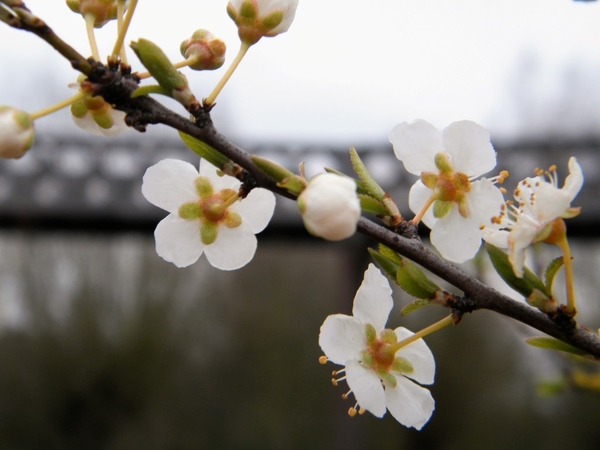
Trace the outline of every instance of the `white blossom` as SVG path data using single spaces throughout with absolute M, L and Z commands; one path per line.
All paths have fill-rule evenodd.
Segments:
M 571 208 L 571 202 L 578 194 L 583 184 L 584 180 L 582 169 L 575 158 L 571 157 L 568 162 L 569 174 L 562 188 L 558 188 L 558 180 L 554 167 L 546 172 L 539 171 L 539 176 L 527 178 L 519 182 L 514 192 L 514 197 L 517 203 L 508 207 L 503 204 L 500 214 L 496 219 L 499 228 L 485 228 L 484 233 L 484 239 L 497 247 L 508 249 L 509 260 L 517 277 L 523 276 L 526 249 L 533 243 L 546 239 L 551 231 L 551 225 L 554 220 L 560 218 L 569 218 L 578 214 L 579 208 Z
M 374 265 L 370 264 L 354 299 L 353 316 L 338 314 L 327 317 L 320 330 L 319 343 L 328 360 L 336 364 L 343 365 L 344 369 L 336 371 L 334 376 L 342 376 L 333 380 L 335 384 L 345 379 L 358 404 L 349 410 L 350 416 L 365 409 L 380 418 L 385 414 L 387 408 L 395 419 L 405 426 L 420 429 L 429 419 L 434 409 L 434 401 L 429 391 L 416 383 L 428 385 L 434 382 L 435 363 L 432 353 L 421 338 L 396 350 L 398 342 L 410 337 L 413 333 L 402 327 L 392 330 L 385 327 L 393 302 L 388 281 Z
M 356 231 L 357 222 L 361 214 L 360 202 L 356 192 L 356 184 L 352 179 L 333 174 L 325 173 L 316 176 L 310 180 L 309 184 L 302 192 L 298 198 L 298 208 L 301 213 L 305 227 L 312 234 L 333 241 L 343 240 L 353 235 Z
M 129 129 L 125 122 L 125 112 L 117 110 L 104 101 L 102 97 L 97 96 L 95 97 L 87 97 L 72 104 L 70 109 L 73 121 L 80 128 L 90 134 L 99 136 L 114 137 L 122 134 L 128 131 Z
M 265 36 L 272 37 L 287 31 L 293 22 L 298 4 L 298 0 L 230 0 L 227 6 L 227 11 L 229 15 L 238 27 L 238 33 L 242 42 L 252 45 Z
M 35 135 L 33 123 L 30 117 L 26 112 L 7 106 L 0 106 L 0 157 L 5 158 L 21 158 L 33 144 Z
M 487 130 L 472 121 L 461 121 L 452 123 L 440 133 L 434 126 L 423 120 L 418 120 L 412 123 L 403 123 L 396 126 L 389 135 L 397 158 L 402 161 L 407 171 L 422 178 L 412 186 L 409 195 L 409 207 L 417 214 L 422 214 L 422 220 L 431 230 L 431 242 L 446 259 L 456 262 L 463 262 L 475 256 L 481 244 L 483 226 L 492 227 L 491 218 L 496 215 L 504 200 L 501 191 L 494 185 L 495 181 L 504 179 L 505 174 L 495 179 L 477 178 L 493 169 L 496 164 L 496 155 Z
M 275 204 L 275 197 L 269 190 L 254 188 L 245 199 L 240 199 L 237 194 L 241 183 L 233 177 L 218 175 L 216 168 L 206 161 L 201 160 L 199 173 L 190 163 L 173 159 L 166 159 L 147 169 L 143 178 L 142 193 L 149 202 L 171 213 L 160 222 L 155 230 L 156 250 L 159 256 L 179 267 L 185 267 L 195 263 L 204 252 L 211 265 L 222 270 L 233 270 L 245 266 L 252 258 L 256 250 L 257 242 L 255 235 L 264 229 L 273 215 Z

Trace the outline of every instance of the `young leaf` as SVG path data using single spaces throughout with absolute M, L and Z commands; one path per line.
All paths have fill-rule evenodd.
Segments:
M 560 268 L 564 263 L 562 256 L 553 260 L 546 268 L 544 277 L 545 279 L 545 284 L 548 290 L 551 292 L 554 278 Z
M 430 301 L 426 299 L 416 299 L 416 300 L 405 306 L 401 311 L 401 316 L 405 316 L 421 308 L 430 304 Z
M 591 356 L 586 352 L 559 340 L 551 337 L 545 337 L 541 336 L 539 337 L 531 337 L 526 339 L 525 342 L 530 345 L 534 347 L 559 351 L 565 352 L 573 354 L 580 356 Z
M 531 295 L 534 289 L 536 289 L 544 294 L 548 297 L 551 297 L 551 293 L 543 282 L 529 269 L 525 267 L 523 278 L 520 278 L 515 275 L 513 268 L 506 253 L 493 245 L 486 242 L 485 246 L 491 261 L 495 269 L 505 282 L 512 288 L 527 298 Z

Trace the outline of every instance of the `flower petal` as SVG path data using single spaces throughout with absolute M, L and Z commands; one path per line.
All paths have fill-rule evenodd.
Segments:
M 149 202 L 171 213 L 177 213 L 179 208 L 183 203 L 198 200 L 198 197 L 195 186 L 195 181 L 198 176 L 196 169 L 189 163 L 180 160 L 170 159 L 164 159 L 147 169 L 143 177 L 142 193 Z
M 453 169 L 458 172 L 462 172 L 470 177 L 482 175 L 493 169 L 496 165 L 496 153 L 490 141 L 490 134 L 486 129 L 474 122 L 473 121 L 462 121 L 454 122 L 443 130 L 443 142 L 444 150 L 451 156 Z
M 409 192 L 409 207 L 413 213 L 417 214 L 428 199 L 432 195 L 433 191 L 427 187 L 419 180 L 413 184 Z M 433 228 L 435 224 L 439 219 L 434 218 L 433 210 L 430 206 L 421 220 L 425 225 L 431 229 Z
M 386 405 L 393 417 L 404 426 L 411 427 L 420 430 L 427 422 L 430 418 L 435 407 L 435 403 L 430 391 L 422 387 L 403 377 L 397 377 L 397 384 L 394 389 L 386 385 L 385 394 L 385 399 Z
M 319 340 L 319 345 L 329 360 L 340 365 L 345 365 L 350 359 L 358 359 L 361 353 L 366 347 L 365 329 L 363 324 L 353 317 L 341 314 L 335 314 L 327 317 L 320 329 Z
M 482 236 L 485 241 L 497 247 L 502 248 L 508 248 L 509 231 L 505 230 L 495 230 L 487 228 L 483 230 L 483 234 Z
M 223 189 L 232 189 L 237 191 L 242 183 L 234 177 L 227 175 L 222 175 L 222 176 L 218 174 L 218 169 L 208 161 L 201 158 L 199 168 L 199 174 L 206 177 L 210 180 L 213 187 L 214 192 L 217 192 Z
M 382 274 L 373 264 L 369 264 L 368 268 L 365 272 L 363 281 L 356 294 L 353 306 L 353 313 L 354 317 L 364 324 L 371 324 L 378 333 L 384 329 L 390 312 L 393 306 L 393 300 L 391 296 L 392 291 L 388 281 Z
M 360 407 L 370 412 L 377 417 L 382 417 L 386 411 L 386 405 L 384 389 L 379 378 L 374 371 L 364 368 L 357 360 L 349 360 L 346 365 L 346 380 L 356 399 Z
M 519 217 L 519 219 L 511 231 L 508 237 L 508 250 L 509 260 L 513 268 L 515 275 L 520 278 L 523 277 L 525 257 L 525 250 L 531 245 L 534 240 L 538 230 L 526 217 Z
M 499 225 L 492 223 L 492 218 L 499 215 L 504 205 L 504 197 L 499 188 L 487 179 L 481 179 L 471 183 L 471 189 L 467 195 L 467 203 L 469 212 L 476 221 L 478 225 L 482 225 L 486 227 L 499 228 Z
M 406 122 L 396 125 L 392 130 L 390 134 L 389 139 L 393 146 L 394 152 L 397 158 L 403 162 L 406 170 L 410 173 L 420 176 L 422 172 L 439 172 L 435 164 L 434 158 L 437 153 L 443 151 L 441 134 L 434 126 L 423 120 L 417 120 L 409 124 Z
M 258 188 L 254 188 L 246 198 L 237 202 L 228 209 L 239 214 L 244 222 L 248 225 L 254 234 L 261 232 L 268 224 L 274 212 L 276 201 L 274 194 L 266 189 Z
M 419 339 L 402 348 L 395 355 L 404 358 L 411 364 L 414 370 L 411 374 L 402 374 L 422 384 L 428 385 L 433 383 L 435 372 L 435 361 L 432 353 L 423 339 Z M 398 342 L 415 334 L 402 326 L 394 330 L 398 338 Z
M 464 262 L 474 257 L 481 245 L 481 239 L 482 233 L 476 220 L 472 218 L 466 219 L 459 214 L 457 205 L 453 205 L 452 209 L 449 214 L 442 219 L 437 221 L 433 227 L 430 236 L 431 242 L 445 259 L 453 262 L 460 263 Z
M 225 226 L 219 226 L 217 240 L 210 245 L 206 246 L 205 253 L 210 264 L 214 267 L 221 270 L 233 270 L 241 268 L 251 261 L 255 253 L 257 246 L 257 239 L 249 226 L 242 222 L 241 225 L 235 228 L 228 228 Z
M 201 223 L 197 220 L 186 220 L 182 219 L 175 214 L 170 214 L 158 224 L 155 230 L 156 250 L 159 256 L 169 262 L 173 263 L 178 267 L 186 267 L 197 261 L 201 255 L 205 247 L 200 240 L 200 232 L 199 227 Z
M 571 202 L 579 192 L 583 185 L 584 177 L 581 166 L 580 166 L 575 157 L 571 157 L 568 163 L 569 171 L 569 175 L 566 179 L 563 188 L 569 195 Z

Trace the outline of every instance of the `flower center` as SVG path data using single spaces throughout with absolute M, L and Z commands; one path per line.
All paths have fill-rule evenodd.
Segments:
M 401 373 L 413 373 L 413 367 L 405 358 L 396 356 L 397 349 L 395 345 L 398 341 L 396 333 L 390 329 L 386 329 L 381 332 L 379 337 L 376 336 L 376 331 L 372 325 L 366 324 L 367 348 L 361 355 L 362 364 L 367 368 L 375 371 L 382 381 L 395 388 L 397 382 L 395 377 L 390 371 Z

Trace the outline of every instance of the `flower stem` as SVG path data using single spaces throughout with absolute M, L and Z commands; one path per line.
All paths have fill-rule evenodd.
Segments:
M 117 29 L 119 33 L 122 28 L 124 23 L 123 19 L 125 12 L 125 0 L 118 0 L 117 5 Z M 127 58 L 124 46 L 121 45 L 119 55 L 122 63 L 127 65 Z M 111 59 L 116 59 L 116 54 L 111 55 Z
M 204 100 L 204 104 L 208 105 L 212 105 L 216 98 L 227 82 L 247 52 L 251 45 L 247 43 L 242 42 L 238 53 L 225 73 L 208 97 Z
M 65 107 L 70 105 L 79 100 L 91 95 L 91 93 L 81 91 L 71 97 L 46 108 L 33 113 L 29 114 L 29 116 L 32 121 L 55 112 Z
M 439 330 L 449 325 L 454 323 L 454 319 L 451 314 L 443 319 L 425 328 L 409 337 L 390 346 L 390 351 L 396 352 L 402 348 L 419 339 L 430 334 Z
M 563 254 L 563 261 L 565 274 L 565 278 L 567 302 L 565 314 L 574 316 L 576 313 L 574 288 L 573 279 L 572 258 L 568 241 L 565 234 L 562 238 L 556 241 L 555 243 L 561 250 Z
M 123 20 L 123 24 L 119 27 L 117 39 L 114 46 L 113 50 L 111 54 L 111 59 L 116 59 L 116 55 L 120 53 L 123 46 L 123 43 L 135 9 L 137 5 L 137 0 L 131 0 L 127 11 Z
M 427 199 L 413 219 L 410 221 L 412 224 L 417 225 L 421 220 L 424 215 L 432 204 L 437 200 L 437 196 L 435 192 L 433 192 L 431 196 Z
M 86 28 L 88 39 L 92 53 L 92 57 L 97 61 L 100 61 L 99 51 L 98 48 L 97 43 L 95 38 L 94 27 L 95 16 L 91 14 L 87 14 L 85 17 Z
M 173 66 L 177 69 L 181 69 L 180 68 L 186 67 L 196 62 L 197 58 L 198 57 L 191 57 L 184 60 L 174 63 L 173 62 Z M 140 79 L 144 79 L 149 77 L 151 76 L 150 72 L 146 71 L 146 72 L 137 73 L 137 75 Z

